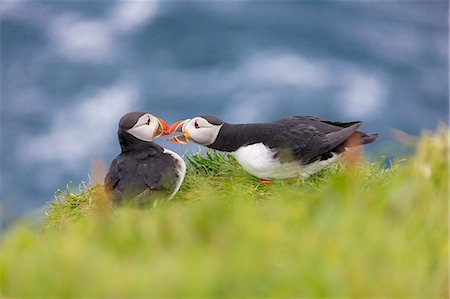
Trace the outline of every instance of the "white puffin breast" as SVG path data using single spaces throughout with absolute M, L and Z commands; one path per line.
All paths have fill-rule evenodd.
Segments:
M 276 151 L 269 148 L 262 143 L 254 144 L 242 147 L 231 153 L 231 154 L 247 172 L 261 179 L 280 179 L 300 177 L 306 178 L 330 164 L 334 162 L 338 159 L 338 155 L 333 154 L 332 158 L 325 160 L 313 162 L 309 164 L 303 165 L 298 161 L 289 162 L 285 163 L 281 163 L 278 158 L 275 158 Z
M 164 148 L 164 153 L 169 154 L 176 160 L 179 162 L 179 166 L 177 169 L 179 179 L 177 182 L 176 188 L 175 188 L 173 192 L 170 196 L 169 199 L 173 198 L 173 197 L 179 190 L 184 180 L 186 169 L 186 165 L 184 161 L 178 154 L 174 152 Z

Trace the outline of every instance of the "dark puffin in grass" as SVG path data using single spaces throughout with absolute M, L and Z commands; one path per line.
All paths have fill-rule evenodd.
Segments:
M 179 189 L 184 179 L 186 167 L 185 163 L 179 155 L 160 146 L 152 141 L 154 139 L 166 135 L 168 126 L 163 120 L 145 112 L 132 112 L 125 115 L 120 119 L 118 133 L 119 142 L 121 147 L 121 152 L 112 162 L 105 179 L 105 189 L 110 200 L 115 204 L 125 201 L 139 205 L 144 205 L 155 202 L 155 200 L 167 200 L 173 197 Z
M 183 132 L 184 135 L 172 137 L 167 140 L 184 144 L 191 141 L 213 149 L 230 153 L 247 172 L 263 180 L 291 178 L 297 177 L 306 178 L 334 162 L 350 147 L 374 142 L 378 138 L 378 133 L 366 133 L 357 130 L 362 125 L 362 121 L 346 122 L 338 122 L 328 121 L 312 116 L 291 116 L 269 123 L 241 124 L 232 124 L 226 123 L 214 116 L 199 116 L 194 118 L 176 122 L 169 127 L 168 133 Z

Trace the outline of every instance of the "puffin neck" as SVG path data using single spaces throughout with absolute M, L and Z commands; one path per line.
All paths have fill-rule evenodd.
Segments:
M 222 127 L 214 143 L 213 143 L 207 147 L 221 151 L 230 152 L 236 151 L 240 147 L 257 143 L 264 142 L 270 137 L 271 131 L 268 124 L 229 124 L 225 123 Z
M 143 141 L 124 131 L 119 129 L 118 135 L 122 153 L 126 152 L 143 150 L 152 148 L 157 149 L 162 152 L 162 148 L 160 146 L 153 142 Z

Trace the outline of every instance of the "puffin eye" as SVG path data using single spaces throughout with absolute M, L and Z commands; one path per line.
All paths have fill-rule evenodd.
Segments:
M 146 125 L 149 125 L 151 121 L 151 119 L 149 118 L 146 123 Z
M 197 121 L 196 120 L 194 125 L 196 129 L 199 129 L 200 127 Z

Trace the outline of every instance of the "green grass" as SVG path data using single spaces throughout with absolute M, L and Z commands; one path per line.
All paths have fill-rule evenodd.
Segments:
M 82 298 L 179 297 L 250 297 L 254 298 L 271 297 L 372 297 L 439 298 L 448 297 L 448 134 L 448 129 L 442 127 L 436 134 L 423 134 L 418 144 L 415 155 L 387 170 L 375 163 L 333 166 L 306 180 L 282 180 L 263 185 L 242 170 L 232 158 L 214 152 L 187 157 L 189 164 L 187 177 L 178 195 L 169 203 L 158 203 L 154 208 L 143 210 L 124 207 L 112 211 L 104 198 L 101 186 L 81 186 L 78 192 L 68 190 L 57 192 L 58 200 L 49 207 L 46 218 L 41 228 L 33 228 L 27 223 L 17 224 L 4 236 L 0 249 L 0 289 L 4 297 Z

